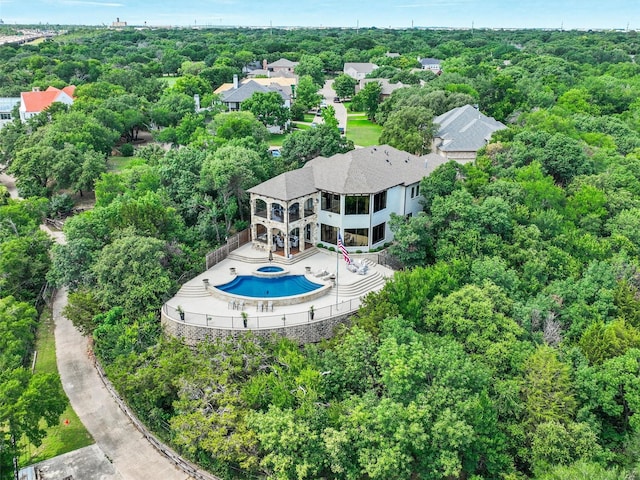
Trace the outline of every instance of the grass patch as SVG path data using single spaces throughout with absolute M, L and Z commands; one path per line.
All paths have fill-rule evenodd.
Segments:
M 173 87 L 179 77 L 171 76 L 161 76 L 163 77 L 158 77 L 159 80 L 165 84 L 167 88 Z
M 303 121 L 306 122 L 310 123 L 313 122 L 316 116 L 315 114 L 305 113 L 304 116 Z
M 268 140 L 269 145 L 272 146 L 282 146 L 284 140 L 287 136 L 289 134 L 272 134 L 274 133 L 270 134 L 270 138 Z
M 60 418 L 59 423 L 46 429 L 47 434 L 39 448 L 28 443 L 20 460 L 20 465 L 27 465 L 39 462 L 93 444 L 94 440 L 85 428 L 68 402 L 66 409 Z M 49 308 L 43 312 L 38 331 L 36 344 L 37 356 L 34 373 L 51 373 L 58 374 L 56 359 L 54 331 L 54 324 Z
M 107 160 L 107 172 L 120 172 L 126 168 L 133 160 L 138 158 L 134 156 L 130 157 L 114 156 L 109 156 Z
M 292 125 L 294 129 L 301 130 L 306 130 L 312 128 L 311 125 L 307 124 L 299 123 L 293 123 Z
M 355 145 L 363 146 L 365 147 L 379 144 L 379 138 L 382 131 L 382 127 L 368 120 L 364 114 L 356 116 L 349 116 L 347 119 L 347 127 L 346 134 L 347 138 L 353 141 Z

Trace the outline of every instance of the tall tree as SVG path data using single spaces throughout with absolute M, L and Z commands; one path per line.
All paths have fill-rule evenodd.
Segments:
M 285 127 L 290 118 L 290 114 L 289 110 L 284 104 L 284 100 L 278 92 L 255 92 L 250 98 L 243 102 L 243 109 L 251 112 L 261 122 L 266 126 L 277 126 L 281 128 Z
M 428 110 L 423 107 L 405 107 L 392 113 L 387 119 L 384 125 L 379 141 L 382 144 L 388 144 L 394 147 L 416 155 L 423 155 L 431 151 L 431 145 L 436 129 L 433 123 L 433 114 Z

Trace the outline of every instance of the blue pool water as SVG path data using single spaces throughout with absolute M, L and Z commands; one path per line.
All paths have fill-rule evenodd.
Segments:
M 281 272 L 285 270 L 281 267 L 277 266 L 262 266 L 257 269 L 257 271 L 267 273 Z
M 233 281 L 215 288 L 227 293 L 236 295 L 249 297 L 268 298 L 287 297 L 307 293 L 321 288 L 323 285 L 312 282 L 306 279 L 304 275 L 287 275 L 279 277 L 260 277 L 248 275 L 239 275 Z

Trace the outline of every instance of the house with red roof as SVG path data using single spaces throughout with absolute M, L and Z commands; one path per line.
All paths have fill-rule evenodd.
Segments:
M 19 108 L 20 115 L 20 119 L 24 122 L 30 118 L 40 113 L 56 101 L 68 105 L 73 104 L 73 96 L 76 88 L 73 84 L 60 89 L 50 86 L 42 92 L 37 86 L 30 92 L 21 92 L 21 104 Z

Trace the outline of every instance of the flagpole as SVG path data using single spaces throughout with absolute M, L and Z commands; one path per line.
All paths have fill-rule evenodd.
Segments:
M 336 259 L 336 282 L 335 286 L 336 292 L 336 311 L 338 307 L 338 288 L 339 268 L 339 264 L 340 248 L 337 248 L 336 251 L 337 254 Z M 340 235 L 340 231 L 339 230 L 338 235 Z

